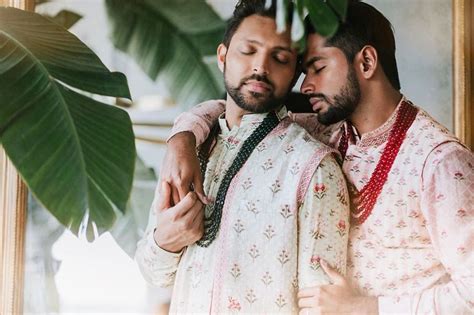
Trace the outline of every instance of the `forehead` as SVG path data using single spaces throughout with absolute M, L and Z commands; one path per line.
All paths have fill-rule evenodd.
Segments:
M 333 47 L 326 47 L 326 38 L 318 34 L 310 34 L 307 38 L 307 46 L 306 51 L 304 55 L 304 63 L 313 60 L 328 59 L 344 57 L 343 52 L 339 48 Z
M 231 42 L 244 41 L 255 41 L 263 43 L 267 46 L 274 46 L 291 47 L 291 37 L 289 29 L 282 33 L 277 33 L 275 19 L 257 15 L 251 15 L 243 20 L 235 32 Z

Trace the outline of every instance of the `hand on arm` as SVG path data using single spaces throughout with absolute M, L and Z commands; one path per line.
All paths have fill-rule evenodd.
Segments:
M 351 287 L 347 279 L 334 269 L 329 266 L 325 261 L 321 260 L 320 265 L 329 277 L 332 284 L 303 289 L 298 292 L 298 305 L 300 308 L 300 314 L 305 315 L 310 314 L 378 314 L 378 301 L 376 297 L 361 296 Z
M 194 192 L 190 192 L 185 195 L 183 199 L 173 206 L 171 202 L 171 189 L 168 183 L 162 182 L 161 192 L 155 208 L 156 214 L 156 228 L 154 232 L 154 238 L 157 245 L 161 248 L 169 252 L 175 253 L 179 252 L 185 247 L 194 243 L 202 237 L 204 228 L 203 226 L 204 218 L 203 204 L 199 200 Z
M 204 194 L 203 185 L 199 162 L 196 151 L 196 145 L 195 136 L 190 132 L 180 132 L 169 139 L 165 156 L 162 164 L 160 177 L 162 181 L 167 182 L 171 187 L 171 197 L 172 205 L 176 204 L 181 200 L 192 190 L 196 193 L 202 203 L 207 204 L 208 202 Z

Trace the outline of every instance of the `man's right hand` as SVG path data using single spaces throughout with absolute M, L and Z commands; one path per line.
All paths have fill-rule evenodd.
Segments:
M 167 251 L 175 253 L 179 252 L 185 247 L 194 243 L 203 236 L 204 228 L 204 212 L 203 205 L 194 192 L 188 192 L 181 201 L 172 206 L 171 195 L 171 186 L 166 182 L 162 181 L 160 191 L 160 195 L 155 207 L 157 222 L 154 237 L 156 244 L 161 248 Z
M 173 204 L 177 204 L 181 200 L 191 191 L 191 184 L 201 202 L 207 204 L 208 200 L 205 196 L 203 188 L 203 182 L 201 174 L 199 161 L 196 152 L 196 140 L 194 134 L 190 132 L 180 132 L 172 137 L 168 142 L 166 154 L 162 164 L 160 178 L 170 184 Z

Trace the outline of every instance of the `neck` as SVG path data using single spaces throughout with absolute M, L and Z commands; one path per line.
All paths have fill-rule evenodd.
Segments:
M 372 87 L 372 86 L 362 93 L 363 96 L 356 109 L 350 118 L 351 122 L 357 130 L 360 135 L 373 131 L 385 123 L 393 113 L 400 101 L 402 96 L 400 92 L 392 88 Z
M 227 124 L 228 128 L 231 129 L 235 126 L 240 126 L 241 121 L 243 116 L 250 113 L 250 112 L 243 109 L 238 106 L 232 98 L 228 95 L 227 94 L 226 107 L 225 117 Z

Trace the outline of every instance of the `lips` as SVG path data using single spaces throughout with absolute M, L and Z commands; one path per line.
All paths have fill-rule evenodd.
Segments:
M 324 100 L 321 98 L 313 97 L 309 99 L 312 106 L 312 110 L 315 112 L 319 112 L 322 108 L 323 102 Z
M 250 91 L 260 93 L 264 93 L 272 90 L 272 87 L 268 84 L 264 82 L 260 81 L 247 81 L 245 84 Z

